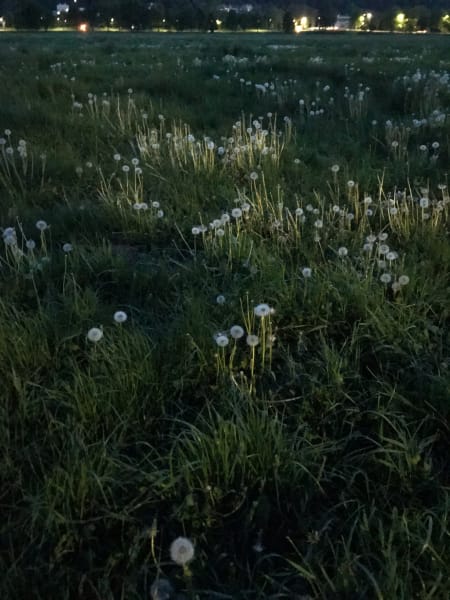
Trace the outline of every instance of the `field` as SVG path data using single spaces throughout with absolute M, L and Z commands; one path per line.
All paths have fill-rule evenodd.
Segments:
M 279 599 L 424 600 L 449 598 L 450 431 L 449 280 L 450 37 L 438 36 L 360 35 L 8 34 L 0 34 L 0 450 L 0 594 L 2 599 Z

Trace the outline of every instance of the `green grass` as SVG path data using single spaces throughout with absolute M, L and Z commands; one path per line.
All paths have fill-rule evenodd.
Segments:
M 162 599 L 164 585 L 171 598 L 239 599 L 284 598 L 443 600 L 449 596 L 449 418 L 450 414 L 448 184 L 450 150 L 448 37 L 376 35 L 3 34 L 0 40 L 0 222 L 0 394 L 1 462 L 0 589 L 2 598 Z M 194 542 L 195 558 L 183 567 L 171 560 L 170 545 L 180 535 Z M 93 326 L 104 335 L 96 344 L 87 337 Z M 120 325 L 112 316 L 120 309 L 129 317 Z M 240 325 L 244 336 L 234 339 L 229 328 Z

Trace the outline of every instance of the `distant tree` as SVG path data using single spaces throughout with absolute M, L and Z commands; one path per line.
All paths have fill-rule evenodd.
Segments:
M 229 30 L 231 31 L 235 31 L 238 29 L 240 21 L 239 20 L 239 16 L 236 10 L 231 10 L 226 13 L 226 15 L 224 19 L 224 28 Z
M 294 24 L 293 17 L 292 13 L 288 10 L 284 13 L 283 17 L 282 28 L 284 33 L 293 33 L 294 31 Z
M 39 29 L 44 18 L 44 10 L 40 3 L 35 0 L 24 0 L 20 2 L 14 15 L 14 25 L 20 29 Z
M 147 24 L 148 12 L 147 3 L 143 0 L 121 0 L 120 5 L 119 22 L 122 27 L 129 29 L 133 27 L 136 29 L 143 29 Z

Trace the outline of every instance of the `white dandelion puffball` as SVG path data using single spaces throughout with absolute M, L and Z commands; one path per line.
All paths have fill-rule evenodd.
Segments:
M 122 311 L 116 311 L 113 317 L 115 322 L 118 323 L 124 323 L 128 318 L 128 316 L 126 312 Z
M 310 278 L 312 274 L 312 269 L 308 267 L 306 267 L 302 269 L 302 274 L 304 278 Z
M 48 227 L 48 225 L 46 221 L 42 220 L 38 220 L 35 225 L 37 229 L 41 231 L 41 232 L 47 229 Z
M 254 347 L 258 345 L 259 344 L 259 340 L 258 336 L 253 334 L 248 334 L 246 340 L 247 344 L 251 347 Z
M 173 541 L 170 547 L 170 554 L 172 561 L 179 565 L 184 566 L 194 558 L 194 547 L 191 541 L 187 538 L 179 537 Z
M 405 275 L 401 275 L 398 279 L 398 283 L 402 286 L 406 285 L 408 284 L 410 280 L 409 276 Z
M 255 181 L 257 180 L 259 176 L 258 177 L 258 173 L 253 171 L 253 172 L 249 173 L 251 174 L 249 175 L 251 180 Z
M 73 248 L 72 244 L 70 243 L 66 243 L 64 244 L 63 244 L 62 248 L 65 253 L 69 253 L 72 252 Z
M 94 343 L 96 343 L 101 340 L 103 336 L 103 332 L 100 328 L 94 327 L 88 331 L 87 336 L 88 340 Z
M 383 283 L 387 284 L 391 282 L 392 278 L 390 274 L 388 273 L 383 273 L 380 277 L 380 281 Z
M 346 257 L 348 254 L 348 249 L 345 247 L 340 247 L 338 250 L 338 255 L 341 257 Z
M 242 327 L 238 325 L 235 325 L 230 328 L 230 335 L 235 339 L 239 339 L 243 337 L 244 335 L 244 330 Z
M 271 309 L 269 305 L 265 303 L 261 303 L 254 308 L 254 314 L 257 316 L 262 318 L 267 316 L 271 314 Z
M 334 164 L 333 166 L 332 164 L 331 170 L 333 173 L 337 173 L 340 169 L 339 165 L 338 164 Z
M 26 246 L 28 250 L 34 250 L 36 246 L 36 242 L 33 240 L 31 239 L 26 241 Z
M 216 303 L 220 305 L 221 305 L 225 304 L 226 300 L 225 296 L 221 294 L 219 294 L 216 298 Z
M 226 347 L 229 343 L 229 339 L 226 335 L 222 334 L 219 334 L 215 336 L 216 345 L 222 348 Z

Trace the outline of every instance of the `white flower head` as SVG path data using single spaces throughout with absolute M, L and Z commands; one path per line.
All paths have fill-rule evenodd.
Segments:
M 41 232 L 45 230 L 49 227 L 46 221 L 42 220 L 38 220 L 35 225 L 37 229 L 41 231 Z
M 398 283 L 402 286 L 406 285 L 408 284 L 410 280 L 409 276 L 405 275 L 401 275 L 398 279 Z
M 115 322 L 120 324 L 125 322 L 128 318 L 128 316 L 126 312 L 122 311 L 116 311 L 113 317 Z
M 338 250 L 338 255 L 341 257 L 346 257 L 348 254 L 348 249 L 345 247 L 340 247 Z
M 87 336 L 88 340 L 94 343 L 96 343 L 101 340 L 103 336 L 103 332 L 101 328 L 93 327 L 88 331 Z
M 312 274 L 312 269 L 308 267 L 304 267 L 302 270 L 302 274 L 304 278 L 310 278 Z
M 246 340 L 247 344 L 251 347 L 254 347 L 258 345 L 259 343 L 259 339 L 257 335 L 253 334 L 248 334 L 246 338 Z
M 225 296 L 221 294 L 219 294 L 216 298 L 216 303 L 220 305 L 221 305 L 225 304 L 226 300 Z
M 66 243 L 64 244 L 63 244 L 62 248 L 65 253 L 69 253 L 72 252 L 73 248 L 72 244 L 70 243 Z
M 193 543 L 187 538 L 183 537 L 179 537 L 174 540 L 170 546 L 170 554 L 172 561 L 179 565 L 184 566 L 193 559 L 195 553 Z
M 36 242 L 34 240 L 30 239 L 26 241 L 26 248 L 29 250 L 34 250 L 36 246 Z
M 230 328 L 230 335 L 235 339 L 239 339 L 243 337 L 244 335 L 244 330 L 241 326 L 237 325 L 235 325 Z
M 267 316 L 271 314 L 271 309 L 269 305 L 265 303 L 261 303 L 254 308 L 254 314 L 257 316 L 262 318 Z
M 224 334 L 220 333 L 214 336 L 215 338 L 216 345 L 222 348 L 226 347 L 229 343 L 229 338 Z

